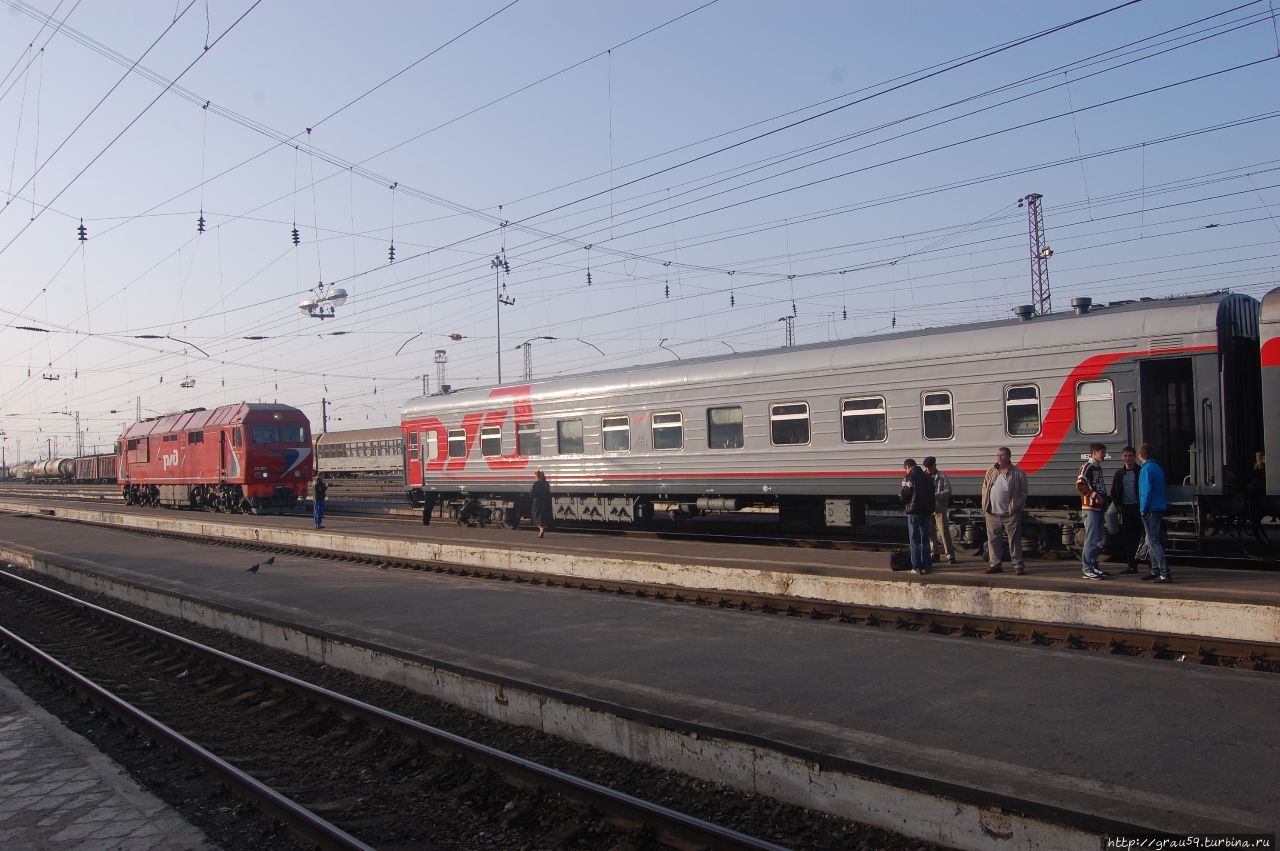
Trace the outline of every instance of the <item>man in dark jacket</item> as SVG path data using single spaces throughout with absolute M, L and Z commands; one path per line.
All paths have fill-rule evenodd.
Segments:
M 1137 573 L 1136 552 L 1143 533 L 1143 522 L 1139 506 L 1139 479 L 1140 469 L 1134 447 L 1126 445 L 1122 452 L 1123 466 L 1114 473 L 1111 489 L 1111 500 L 1116 507 L 1120 517 L 1120 540 L 1121 556 L 1127 563 L 1126 573 Z
M 909 533 L 912 570 L 913 574 L 928 574 L 932 567 L 929 530 L 935 509 L 934 481 L 924 470 L 917 466 L 915 460 L 908 457 L 903 464 L 905 475 L 901 485 L 900 497 L 907 520 Z
M 313 518 L 316 529 L 323 528 L 323 521 L 325 510 L 325 504 L 328 486 L 324 479 L 323 473 L 318 473 L 315 480 L 314 487 L 313 510 Z

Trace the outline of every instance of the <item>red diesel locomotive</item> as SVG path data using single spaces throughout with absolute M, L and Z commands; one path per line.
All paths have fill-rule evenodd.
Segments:
M 119 481 L 126 504 L 254 513 L 288 510 L 304 499 L 314 470 L 309 422 L 300 410 L 286 405 L 245 402 L 212 409 L 198 408 L 139 421 L 124 431 L 118 446 Z

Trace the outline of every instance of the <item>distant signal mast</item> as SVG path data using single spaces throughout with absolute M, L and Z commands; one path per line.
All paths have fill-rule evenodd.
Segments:
M 1043 213 L 1040 202 L 1043 196 L 1037 193 L 1031 193 L 1018 200 L 1019 208 L 1026 207 L 1028 219 L 1029 245 L 1031 280 L 1031 303 L 1036 315 L 1046 315 L 1052 312 L 1050 286 L 1048 268 L 1048 261 L 1053 255 L 1053 251 L 1046 243 Z

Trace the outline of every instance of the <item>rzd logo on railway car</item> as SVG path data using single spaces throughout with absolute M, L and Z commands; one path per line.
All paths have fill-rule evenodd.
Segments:
M 177 467 L 179 464 L 179 457 L 178 450 L 174 449 L 169 453 L 161 455 L 161 459 L 164 471 L 168 471 L 172 467 Z
M 448 430 L 439 418 L 431 417 L 413 424 L 412 428 L 424 432 L 434 432 L 437 436 L 437 444 L 442 450 L 435 459 L 424 459 L 425 472 L 458 472 L 464 469 L 483 426 L 497 426 L 505 432 L 511 431 L 504 425 L 510 413 L 515 430 L 522 424 L 533 423 L 532 407 L 529 398 L 530 384 L 512 387 L 498 388 L 490 392 L 490 399 L 511 398 L 511 406 L 482 413 L 471 413 L 464 416 L 459 426 L 464 433 L 466 448 L 463 455 L 452 457 L 448 456 L 449 437 Z M 507 471 L 521 470 L 528 467 L 529 458 L 518 455 L 518 449 L 510 454 L 491 456 L 485 456 L 484 460 L 489 469 Z

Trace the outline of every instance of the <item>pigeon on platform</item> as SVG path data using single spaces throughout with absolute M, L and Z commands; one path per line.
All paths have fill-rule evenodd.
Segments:
M 274 554 L 262 563 L 266 565 L 270 565 L 274 564 L 275 560 Z
M 256 574 L 259 570 L 261 564 L 255 564 L 248 568 L 247 568 L 246 572 L 252 573 Z

